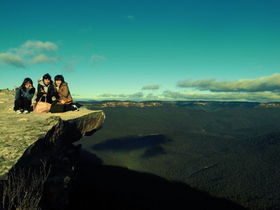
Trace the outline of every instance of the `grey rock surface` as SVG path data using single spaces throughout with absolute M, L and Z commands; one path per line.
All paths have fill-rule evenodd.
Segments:
M 54 155 L 53 151 L 58 151 L 66 145 L 78 140 L 84 135 L 100 128 L 105 120 L 105 116 L 102 110 L 91 111 L 84 108 L 82 108 L 78 111 L 72 111 L 63 113 L 51 114 L 53 113 L 41 114 L 30 113 L 28 114 L 17 114 L 13 111 L 14 95 L 14 91 L 4 90 L 0 90 L 0 178 L 5 179 L 6 175 L 19 160 L 24 158 L 25 155 L 36 154 L 38 156 L 48 153 Z M 46 143 L 50 146 L 45 147 Z M 31 148 L 37 148 L 36 151 L 33 149 Z

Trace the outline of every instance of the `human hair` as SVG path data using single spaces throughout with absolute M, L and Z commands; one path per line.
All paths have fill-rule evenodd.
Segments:
M 63 76 L 61 75 L 56 75 L 54 79 L 56 81 L 60 80 L 63 84 L 65 81 Z
M 24 88 L 25 90 L 25 84 L 29 82 L 33 87 L 33 83 L 32 79 L 28 78 L 25 78 L 21 86 L 21 88 Z
M 48 73 L 44 75 L 43 76 L 43 80 L 46 79 L 50 80 L 51 82 L 51 77 Z

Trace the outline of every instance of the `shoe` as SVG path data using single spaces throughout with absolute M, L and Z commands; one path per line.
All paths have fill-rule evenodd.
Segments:
M 30 112 L 28 110 L 24 110 L 23 113 L 24 114 L 28 114 Z
M 73 109 L 73 111 L 79 111 L 78 107 L 76 105 L 72 105 Z
M 22 114 L 21 110 L 16 110 L 16 112 L 15 110 L 16 114 Z

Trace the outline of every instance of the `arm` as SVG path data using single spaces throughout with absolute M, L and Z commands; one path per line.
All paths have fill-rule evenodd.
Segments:
M 30 88 L 32 89 L 27 90 L 24 95 L 24 98 L 25 96 L 28 100 L 32 100 L 32 99 L 35 93 L 35 88 Z
M 16 88 L 15 100 L 18 100 L 20 98 L 21 94 L 21 89 L 20 88 Z
M 54 96 L 58 101 L 59 99 L 59 97 L 58 90 L 54 85 L 52 88 L 52 96 Z
M 48 89 L 48 91 L 47 96 L 49 101 L 58 101 L 59 99 L 59 97 L 55 87 L 53 84 L 51 84 Z
M 69 92 L 68 85 L 65 85 L 61 87 L 60 92 L 60 96 L 63 98 L 67 98 L 69 94 Z
M 63 105 L 65 103 L 67 104 L 72 103 L 72 98 L 67 84 L 61 87 L 59 92 L 60 100 L 60 101 Z
M 39 84 L 38 83 L 37 92 L 37 99 L 41 98 L 43 95 L 44 94 L 46 93 L 42 92 L 43 87 Z

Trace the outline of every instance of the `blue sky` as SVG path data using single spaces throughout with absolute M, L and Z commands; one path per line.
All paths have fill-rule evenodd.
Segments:
M 36 85 L 38 79 L 45 73 L 50 73 L 53 77 L 57 74 L 63 74 L 69 85 L 74 98 L 137 100 L 230 100 L 253 101 L 280 101 L 280 77 L 279 72 L 280 62 L 280 1 L 276 0 L 167 0 L 158 1 L 144 0 L 114 0 L 94 1 L 53 0 L 47 1 L 21 0 L 0 0 L 0 88 L 11 88 L 20 84 L 25 77 L 31 77 Z

